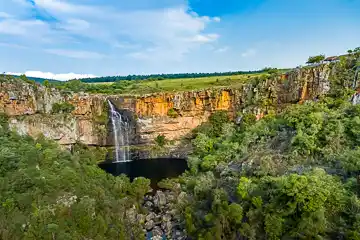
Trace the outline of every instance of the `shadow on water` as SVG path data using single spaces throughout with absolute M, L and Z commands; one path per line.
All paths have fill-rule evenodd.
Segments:
M 143 159 L 135 160 L 128 162 L 121 162 L 113 163 L 115 162 L 106 161 L 99 163 L 99 167 L 105 171 L 115 176 L 118 176 L 122 174 L 125 174 L 132 180 L 137 177 L 143 177 L 147 178 L 151 180 L 151 187 L 154 189 L 158 189 L 157 184 L 160 181 L 167 178 L 172 178 L 176 177 L 180 175 L 188 169 L 187 163 L 185 159 L 167 158 L 157 158 L 155 159 Z

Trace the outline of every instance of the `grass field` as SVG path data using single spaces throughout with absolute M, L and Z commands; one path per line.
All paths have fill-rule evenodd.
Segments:
M 141 95 L 162 92 L 174 92 L 200 90 L 214 88 L 220 88 L 229 87 L 236 88 L 253 79 L 261 76 L 261 78 L 266 79 L 270 74 L 266 72 L 260 73 L 243 74 L 228 76 L 217 76 L 193 78 L 166 79 L 160 80 L 151 79 L 145 80 L 121 80 L 113 82 L 105 82 L 87 83 L 71 82 L 65 83 L 64 89 L 68 89 L 74 91 L 85 91 L 93 93 L 115 94 L 120 95 Z M 279 69 L 275 74 L 287 72 L 289 69 Z
M 237 84 L 241 84 L 254 77 L 262 75 L 263 74 L 243 74 L 245 75 L 224 76 L 220 76 L 197 78 L 168 79 L 162 80 L 147 80 L 129 81 L 125 88 L 123 92 L 125 94 L 142 94 L 160 92 L 185 91 L 205 89 L 210 88 L 219 88 L 229 86 L 236 86 Z M 101 84 L 110 85 L 114 83 L 89 83 L 92 84 Z

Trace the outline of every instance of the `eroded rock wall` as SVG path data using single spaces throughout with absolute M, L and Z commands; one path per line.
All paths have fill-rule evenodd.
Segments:
M 108 95 L 61 92 L 55 89 L 50 89 L 43 86 L 30 84 L 20 81 L 9 81 L 0 83 L 0 111 L 10 116 L 10 125 L 19 132 L 23 134 L 28 134 L 35 137 L 39 134 L 43 134 L 47 137 L 65 145 L 74 143 L 78 141 L 90 145 L 112 145 L 107 135 L 108 115 L 107 100 L 111 100 L 118 109 L 127 109 L 132 112 L 137 123 L 138 143 L 150 143 L 157 135 L 164 134 L 168 140 L 175 140 L 187 135 L 193 129 L 206 121 L 212 112 L 219 110 L 225 110 L 233 117 L 242 112 L 253 112 L 260 118 L 269 111 L 280 111 L 287 104 L 302 102 L 309 99 L 313 99 L 329 91 L 330 87 L 329 77 L 332 73 L 331 65 L 323 65 L 312 68 L 299 68 L 277 77 L 252 79 L 242 85 L 232 87 L 182 92 L 160 93 L 134 97 L 130 96 Z M 75 108 L 70 114 L 52 114 L 53 104 L 62 102 L 71 103 Z
M 115 96 L 110 97 L 118 108 L 126 108 L 134 112 L 138 120 L 138 124 L 141 142 L 146 142 L 150 141 L 160 134 L 165 135 L 167 139 L 174 140 L 187 135 L 196 127 L 207 120 L 211 113 L 215 111 L 222 110 L 228 111 L 229 115 L 233 117 L 242 112 L 250 112 L 255 113 L 259 119 L 269 111 L 280 111 L 288 104 L 301 102 L 315 98 L 328 92 L 330 88 L 329 76 L 332 70 L 330 65 L 323 65 L 313 68 L 303 68 L 295 69 L 283 75 L 274 78 L 253 80 L 240 86 L 225 88 L 217 88 L 204 90 L 172 93 L 161 93 L 141 96 L 134 98 L 126 98 Z M 168 116 L 171 109 L 175 110 L 178 116 L 174 118 Z
M 41 134 L 48 138 L 58 141 L 61 145 L 68 145 L 76 143 L 78 141 L 90 145 L 102 145 L 106 144 L 107 109 L 104 108 L 104 96 L 83 94 L 63 93 L 55 89 L 51 89 L 35 84 L 31 84 L 18 80 L 12 80 L 0 83 L 0 113 L 4 113 L 9 116 L 10 127 L 22 134 L 28 134 L 31 136 L 36 137 Z M 51 112 L 55 103 L 62 103 L 69 102 L 76 108 L 70 114 L 56 113 Z

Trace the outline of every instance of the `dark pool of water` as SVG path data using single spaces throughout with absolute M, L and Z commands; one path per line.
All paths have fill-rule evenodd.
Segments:
M 156 159 L 143 159 L 135 160 L 130 162 L 118 163 L 114 163 L 110 161 L 105 161 L 99 164 L 99 167 L 105 171 L 115 176 L 118 176 L 122 174 L 125 174 L 132 180 L 137 177 L 143 177 L 147 178 L 151 180 L 151 186 L 153 189 L 157 189 L 157 183 L 163 179 L 176 177 L 182 174 L 188 168 L 187 163 L 185 159 L 163 158 L 158 158 Z

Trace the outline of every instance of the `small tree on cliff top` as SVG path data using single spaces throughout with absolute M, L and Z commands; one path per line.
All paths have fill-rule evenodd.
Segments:
M 311 56 L 309 57 L 307 62 L 305 63 L 309 64 L 320 63 L 323 61 L 324 61 L 325 57 L 325 55 L 321 54 L 323 55 Z

